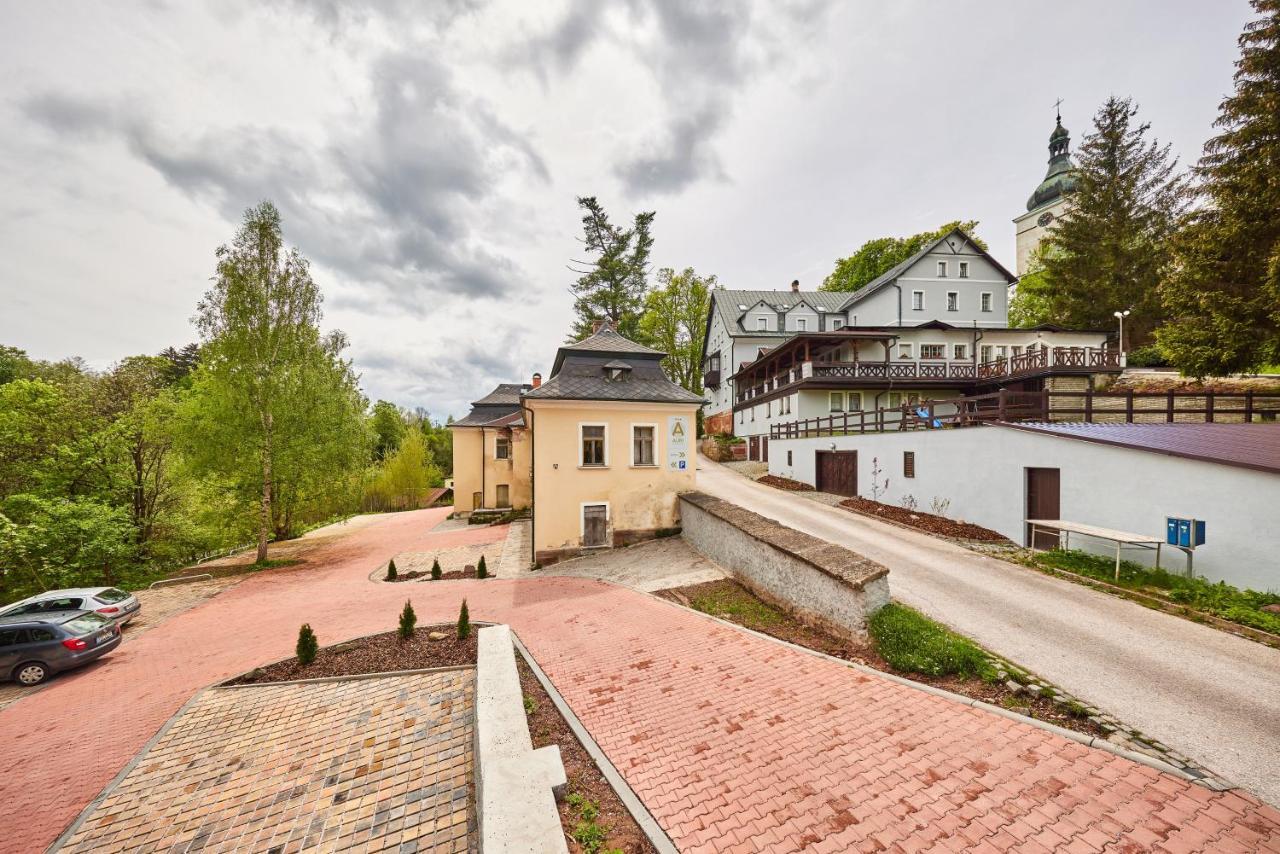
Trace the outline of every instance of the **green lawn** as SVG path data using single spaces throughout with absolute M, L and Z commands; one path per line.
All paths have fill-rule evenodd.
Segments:
M 1076 550 L 1053 550 L 1036 554 L 1033 559 L 1038 566 L 1064 570 L 1130 589 L 1154 593 L 1175 602 L 1236 623 L 1280 635 L 1280 615 L 1259 610 L 1266 605 L 1280 603 L 1280 594 L 1238 589 L 1222 582 L 1213 583 L 1201 578 L 1190 578 L 1126 561 L 1121 562 L 1120 577 L 1116 582 L 1113 559 Z

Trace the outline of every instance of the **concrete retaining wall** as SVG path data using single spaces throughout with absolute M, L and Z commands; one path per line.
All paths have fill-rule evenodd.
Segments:
M 475 776 L 481 854 L 566 854 L 567 848 L 555 800 L 567 782 L 558 747 L 553 745 L 533 750 L 528 729 L 510 629 L 505 624 L 479 629 L 475 705 Z
M 792 529 L 733 504 L 696 491 L 681 495 L 682 535 L 697 550 L 720 565 L 760 597 L 806 621 L 842 635 L 863 635 L 867 617 L 889 602 L 888 569 L 849 550 Z

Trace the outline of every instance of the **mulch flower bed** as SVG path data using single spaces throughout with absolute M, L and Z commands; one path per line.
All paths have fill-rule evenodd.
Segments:
M 459 640 L 455 624 L 430 626 L 419 626 L 410 638 L 402 641 L 395 631 L 350 641 L 320 649 L 314 661 L 304 667 L 293 658 L 259 668 L 226 684 L 257 684 L 317 678 L 345 676 L 461 665 L 474 665 L 476 661 L 477 627 L 473 626 L 469 638 Z M 444 634 L 443 638 L 431 640 L 430 633 Z
M 796 491 L 814 491 L 814 487 L 802 482 L 782 477 L 767 474 L 757 479 L 757 482 L 777 488 L 785 490 Z
M 656 850 L 637 824 L 570 728 L 522 657 L 517 655 L 517 665 L 534 749 L 549 745 L 558 745 L 567 776 L 567 797 L 557 804 L 570 853 L 577 854 L 585 850 L 574 837 L 581 820 L 580 814 L 569 801 L 576 794 L 597 805 L 599 811 L 594 823 L 606 829 L 606 839 L 598 850 L 604 852 L 616 850 L 629 854 L 656 854 Z
M 852 511 L 906 525 L 933 534 L 959 539 L 993 542 L 1009 542 L 1008 538 L 997 532 L 974 524 L 957 521 L 946 517 L 883 503 L 860 497 L 853 497 L 841 501 L 839 506 Z
M 461 570 L 453 570 L 441 573 L 440 580 L 477 579 L 476 567 L 469 565 Z M 383 580 L 393 582 L 411 581 L 425 578 L 430 580 L 431 576 L 430 570 L 421 571 L 415 570 L 404 573 L 398 573 L 396 578 L 390 579 L 383 578 Z M 492 570 L 485 578 L 493 578 Z
M 712 615 L 788 642 L 844 660 L 857 662 L 868 667 L 1016 711 L 1030 717 L 1093 736 L 1105 736 L 1106 732 L 1088 719 L 1076 716 L 1053 700 L 1015 692 L 1002 683 L 987 682 L 979 678 L 954 676 L 935 677 L 913 672 L 907 673 L 896 670 L 881 657 L 869 640 L 853 640 L 841 638 L 802 623 L 790 615 L 764 603 L 734 580 L 720 580 L 661 591 L 655 594 L 692 608 L 692 600 L 709 598 L 748 606 Z

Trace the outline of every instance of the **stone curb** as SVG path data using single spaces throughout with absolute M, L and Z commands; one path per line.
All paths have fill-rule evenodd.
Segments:
M 533 749 L 516 663 L 513 633 L 506 624 L 481 628 L 478 637 L 474 730 L 474 778 L 479 850 L 484 854 L 503 852 L 518 854 L 569 854 L 556 800 L 556 793 L 563 793 L 567 780 L 558 744 Z
M 646 594 L 664 603 L 729 627 L 818 658 L 822 658 L 872 676 L 883 678 L 900 685 L 946 699 L 959 704 L 974 707 L 1055 734 L 1072 741 L 1119 756 L 1168 774 L 1216 790 L 1225 790 L 1237 788 L 1232 784 L 1214 779 L 1204 779 L 1157 758 L 1116 745 L 1108 741 L 1033 718 L 978 700 L 872 668 L 857 662 L 848 661 L 777 638 L 684 606 L 651 593 Z
M 613 789 L 647 838 L 660 854 L 679 854 L 678 850 L 656 819 L 626 782 L 620 773 L 593 738 L 514 631 L 512 637 L 514 645 L 551 699 L 553 704 L 595 763 L 604 778 Z

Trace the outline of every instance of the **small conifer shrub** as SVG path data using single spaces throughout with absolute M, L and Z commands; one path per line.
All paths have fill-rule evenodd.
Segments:
M 468 607 L 465 598 L 461 606 L 457 627 L 458 639 L 467 639 L 471 632 Z
M 299 664 L 305 666 L 313 662 L 318 652 L 318 641 L 309 624 L 303 624 L 300 628 L 295 652 Z
M 480 557 L 477 567 L 477 579 L 483 579 L 489 577 L 485 558 L 483 554 Z
M 442 571 L 437 557 L 433 562 L 431 570 L 431 576 L 432 580 L 439 580 L 442 576 Z
M 405 605 L 400 615 L 399 621 L 398 634 L 401 640 L 407 640 L 413 635 L 416 625 L 416 614 L 409 600 L 406 600 Z
M 398 574 L 394 559 L 389 562 L 385 577 L 385 581 L 395 581 Z

